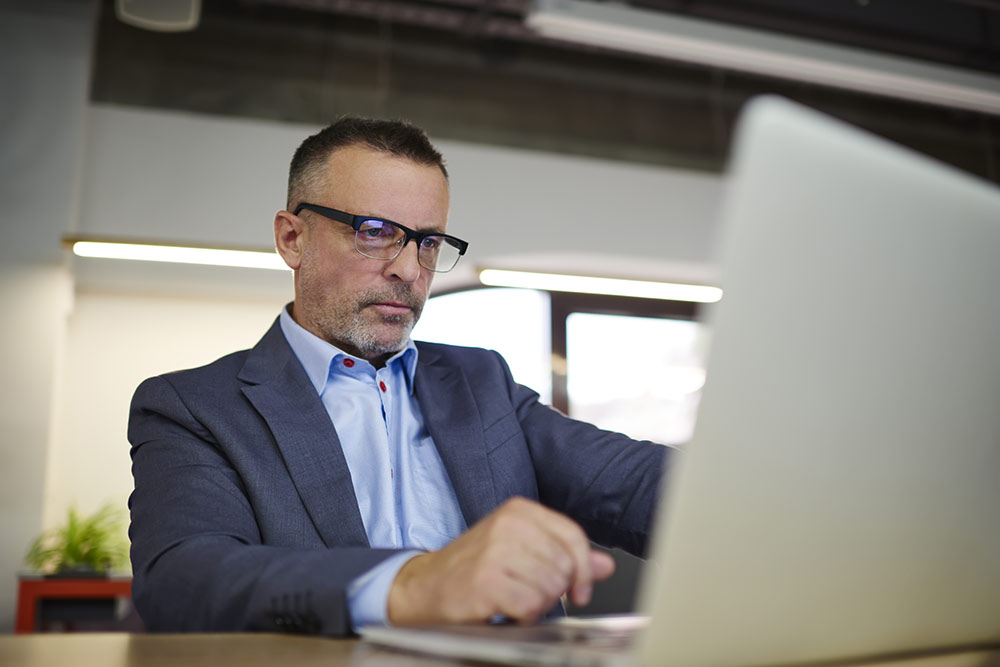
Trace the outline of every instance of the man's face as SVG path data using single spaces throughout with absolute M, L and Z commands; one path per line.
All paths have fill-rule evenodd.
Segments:
M 309 211 L 302 211 L 300 217 L 308 221 L 301 238 L 301 263 L 296 271 L 296 294 L 293 310 L 293 318 L 306 329 L 347 352 L 367 359 L 379 367 L 391 355 L 403 348 L 427 298 L 433 274 L 418 264 L 416 242 L 409 242 L 395 259 L 386 261 L 365 257 L 355 250 L 353 228 Z M 335 151 L 328 159 L 325 182 L 309 196 L 311 203 L 338 209 L 352 214 L 389 219 L 418 231 L 445 232 L 449 203 L 448 183 L 437 166 L 422 165 L 361 146 L 351 146 Z

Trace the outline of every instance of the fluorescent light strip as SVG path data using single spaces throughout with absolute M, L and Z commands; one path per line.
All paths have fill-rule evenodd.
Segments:
M 219 249 L 116 242 L 76 241 L 71 244 L 74 254 L 83 257 L 166 262 L 279 270 L 289 270 L 280 257 L 273 252 Z
M 480 271 L 479 277 L 482 284 L 490 286 L 524 288 L 576 293 L 597 294 L 704 303 L 713 303 L 722 299 L 722 289 L 709 286 L 622 279 L 490 269 Z
M 767 32 L 610 3 L 583 2 L 579 0 L 537 0 L 534 9 L 526 19 L 530 27 L 549 37 L 682 61 L 826 85 L 916 101 L 996 114 L 1000 112 L 1000 78 L 953 67 Z

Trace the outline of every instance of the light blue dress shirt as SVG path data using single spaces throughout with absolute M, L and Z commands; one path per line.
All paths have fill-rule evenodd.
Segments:
M 379 370 L 367 361 L 348 354 L 308 332 L 293 320 L 285 307 L 279 318 L 281 330 L 312 382 L 334 424 L 350 473 L 364 526 L 371 548 L 410 549 L 385 561 L 352 582 L 347 591 L 349 609 L 354 627 L 387 623 L 387 600 L 392 581 L 405 562 L 421 551 L 439 550 L 467 529 L 453 487 L 432 438 L 427 431 L 413 387 L 418 351 L 411 340 Z M 315 446 L 335 446 L 331 442 Z

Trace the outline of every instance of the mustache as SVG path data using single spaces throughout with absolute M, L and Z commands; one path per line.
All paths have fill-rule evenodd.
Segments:
M 359 311 L 369 306 L 381 303 L 392 302 L 400 303 L 405 305 L 418 314 L 421 312 L 424 303 L 424 299 L 414 293 L 411 286 L 406 284 L 399 284 L 390 289 L 380 290 L 367 290 L 360 295 L 359 304 Z

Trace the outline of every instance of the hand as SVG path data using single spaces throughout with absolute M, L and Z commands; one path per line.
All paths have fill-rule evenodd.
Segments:
M 395 578 L 388 597 L 388 618 L 393 625 L 412 625 L 434 623 L 484 622 L 499 614 L 518 621 L 531 622 L 552 608 L 560 597 L 568 592 L 575 605 L 585 605 L 590 601 L 593 583 L 607 578 L 614 572 L 614 561 L 608 554 L 592 550 L 582 529 L 567 517 L 528 499 L 513 497 L 441 550 L 419 555 L 405 564 Z

